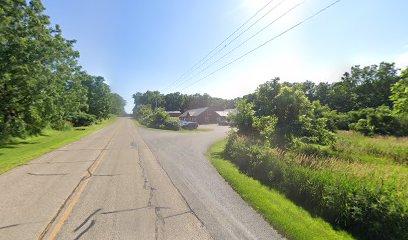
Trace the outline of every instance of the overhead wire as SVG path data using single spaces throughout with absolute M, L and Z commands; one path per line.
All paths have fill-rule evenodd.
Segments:
M 189 74 L 195 73 L 194 72 L 194 71 L 199 69 L 214 57 L 225 49 L 230 45 L 236 40 L 244 34 L 260 21 L 264 18 L 274 10 L 278 7 L 284 2 L 287 0 L 281 0 L 279 3 L 269 10 L 263 15 L 259 18 L 253 23 L 245 29 L 235 37 L 227 43 L 221 48 L 217 49 L 219 50 L 210 55 L 212 56 L 206 55 L 209 56 L 206 60 L 202 61 L 200 64 L 196 65 L 196 67 L 190 71 L 190 73 L 186 74 L 185 77 L 189 77 Z M 178 87 L 183 84 L 178 83 L 175 87 L 176 88 Z M 196 76 L 197 74 L 193 75 Z M 202 72 L 201 70 L 200 74 Z M 181 81 L 184 77 L 181 80 L 180 78 Z
M 173 84 L 178 82 L 179 80 L 183 78 L 192 71 L 196 69 L 193 69 L 198 65 L 204 60 L 221 46 L 236 33 L 240 30 L 255 17 L 263 10 L 273 2 L 276 0 L 270 0 L 248 19 L 239 27 L 232 33 L 207 54 L 185 72 L 175 81 L 166 87 L 165 90 L 168 90 Z
M 308 17 L 297 23 L 291 27 L 280 33 L 272 38 L 268 40 L 242 55 L 219 68 L 208 74 L 180 90 L 182 91 L 189 88 L 190 87 L 207 78 L 219 71 L 225 68 L 243 58 L 276 39 L 306 22 L 320 14 L 336 4 L 342 1 L 343 0 L 336 0 Z
M 261 29 L 242 42 L 240 44 L 229 51 L 216 60 L 205 67 L 191 77 L 188 78 L 179 84 L 178 83 L 177 87 L 181 87 L 182 85 L 195 77 L 205 71 L 212 66 L 229 55 L 236 50 L 241 47 L 256 36 L 265 30 L 273 24 L 297 8 L 305 2 L 303 1 L 295 5 L 285 12 Z

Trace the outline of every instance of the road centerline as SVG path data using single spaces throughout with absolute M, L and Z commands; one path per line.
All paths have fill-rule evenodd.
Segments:
M 97 169 L 105 152 L 111 149 L 107 148 L 111 143 L 114 137 L 118 133 L 118 129 L 116 129 L 112 136 L 104 147 L 99 154 L 95 160 L 89 167 L 83 175 L 81 179 L 78 184 L 60 207 L 56 212 L 53 217 L 41 233 L 38 238 L 38 240 L 42 240 L 46 238 L 47 234 L 49 233 L 47 239 L 52 240 L 56 238 L 66 220 L 68 219 L 72 211 L 89 182 L 90 179 L 93 175 Z

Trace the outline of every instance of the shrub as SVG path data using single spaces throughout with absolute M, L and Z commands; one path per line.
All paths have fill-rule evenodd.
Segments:
M 55 122 L 51 124 L 51 128 L 55 129 L 56 130 L 61 130 L 59 131 L 67 130 L 71 129 L 73 127 L 73 123 L 69 121 L 59 120 L 55 121 Z
M 164 125 L 164 129 L 170 130 L 174 130 L 177 131 L 181 129 L 180 124 L 178 119 L 168 118 L 167 120 L 166 118 Z
M 251 103 L 247 103 L 245 99 L 241 99 L 243 100 L 240 100 L 236 103 L 237 113 L 233 115 L 230 116 L 231 124 L 231 126 L 236 127 L 237 127 L 240 132 L 247 133 L 252 133 L 253 131 L 253 119 L 255 112 L 253 109 L 253 104 Z
M 400 114 L 407 114 L 408 112 L 408 90 L 407 92 L 408 86 L 408 66 L 406 69 L 402 71 L 401 75 L 401 79 L 391 87 L 392 94 L 390 97 L 391 100 L 393 100 L 394 108 L 395 113 Z
M 255 117 L 254 115 L 253 120 L 253 128 L 257 130 L 259 135 L 266 143 L 270 144 L 274 141 L 277 141 L 273 138 L 275 138 L 275 129 L 277 122 L 277 118 L 273 116 L 267 116 Z
M 150 105 L 140 105 L 135 108 L 133 114 L 135 118 L 142 121 L 147 118 L 151 115 L 152 115 L 153 111 Z
M 158 108 L 154 110 L 152 109 L 150 105 L 141 105 L 135 110 L 134 114 L 139 123 L 143 125 L 151 128 L 171 130 L 180 130 L 179 120 L 177 119 L 172 119 L 166 111 L 162 108 Z
M 352 122 L 351 118 L 350 118 L 349 114 L 345 113 L 337 113 L 336 117 L 333 119 L 335 119 L 335 123 L 334 123 L 336 131 L 337 130 L 349 130 L 349 124 L 353 123 Z
M 300 133 L 297 137 L 292 140 L 292 145 L 294 139 L 297 139 L 304 143 L 324 145 L 330 145 L 335 142 L 334 133 L 327 129 L 326 126 L 327 118 L 313 118 L 305 116 L 299 116 L 300 129 Z
M 359 132 L 367 136 L 371 136 L 374 134 L 374 130 L 373 126 L 370 126 L 367 119 L 361 119 L 356 123 L 352 123 L 349 125 L 349 129 L 352 130 Z
M 93 115 L 81 112 L 79 113 L 78 113 L 71 115 L 68 119 L 73 125 L 75 127 L 85 126 L 89 126 L 95 123 L 96 121 L 96 117 Z
M 384 135 L 404 136 L 408 134 L 408 121 L 406 116 L 402 115 L 395 115 L 389 107 L 385 106 L 381 106 L 375 109 L 369 108 L 358 111 L 349 112 L 353 122 L 349 126 L 350 129 L 361 133 L 368 136 L 371 136 L 375 134 Z
M 157 108 L 159 109 L 154 110 L 151 115 L 146 117 L 148 120 L 146 125 L 149 127 L 153 128 L 164 129 L 165 123 L 166 125 L 166 120 L 170 119 L 169 118 L 169 114 L 161 108 Z
M 334 135 L 331 130 L 334 128 L 334 123 L 330 118 L 335 112 L 317 102 L 311 103 L 302 91 L 294 87 L 282 86 L 275 80 L 259 86 L 255 96 L 256 106 L 243 100 L 236 102 L 237 112 L 232 118 L 233 126 L 238 127 L 238 132 L 244 134 L 252 136 L 258 136 L 269 144 L 285 148 L 290 148 L 294 140 L 302 141 L 306 143 L 325 145 L 331 145 L 335 140 Z M 329 121 L 331 125 L 330 129 L 326 126 Z M 257 109 L 256 113 L 254 108 Z

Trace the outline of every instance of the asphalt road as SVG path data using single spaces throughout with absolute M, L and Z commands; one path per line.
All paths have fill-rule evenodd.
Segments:
M 214 127 L 215 131 L 199 133 L 175 133 L 136 128 L 130 119 L 120 118 L 117 122 L 88 137 L 45 155 L 21 167 L 0 175 L 0 239 L 189 239 L 274 239 L 279 237 L 273 229 L 240 198 L 218 174 L 208 161 L 204 155 L 210 143 L 219 138 L 225 136 L 226 127 Z

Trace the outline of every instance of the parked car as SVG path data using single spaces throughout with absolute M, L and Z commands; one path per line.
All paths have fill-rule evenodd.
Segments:
M 198 125 L 198 123 L 197 122 L 181 121 L 180 124 L 181 128 L 185 129 L 194 130 L 192 129 L 197 129 Z

